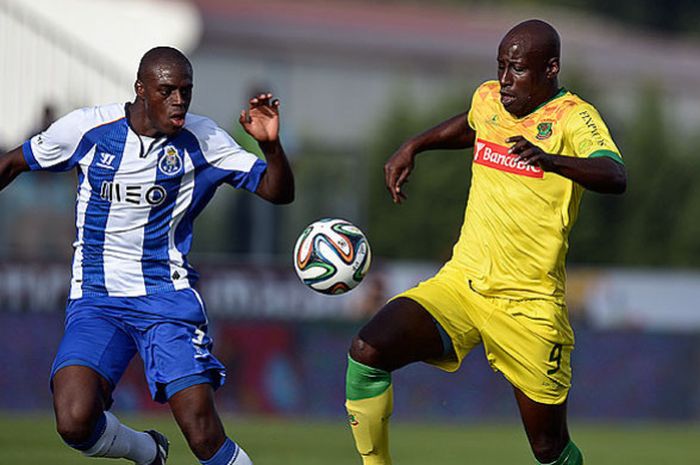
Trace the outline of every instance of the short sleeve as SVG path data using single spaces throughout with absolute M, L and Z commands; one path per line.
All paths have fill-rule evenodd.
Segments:
M 257 189 L 261 178 L 267 167 L 266 162 L 244 149 L 225 131 L 219 127 L 212 121 L 203 117 L 192 129 L 199 142 L 203 156 L 208 165 L 217 171 L 217 176 L 221 181 L 229 184 L 236 188 L 244 189 L 253 192 Z
M 481 86 L 475 90 L 469 103 L 469 110 L 467 116 L 467 122 L 470 128 L 476 131 L 475 123 L 474 121 L 475 103 L 477 100 L 477 96 L 481 87 Z
M 572 111 L 567 120 L 565 130 L 571 147 L 576 157 L 583 158 L 609 157 L 618 162 L 623 163 L 619 150 L 613 140 L 607 127 L 596 109 L 590 104 L 585 103 L 575 107 Z
M 81 141 L 84 118 L 84 110 L 76 110 L 59 119 L 43 132 L 32 137 L 24 143 L 22 149 L 24 157 L 31 170 L 45 170 L 64 171 L 73 168 L 75 163 L 72 157 Z

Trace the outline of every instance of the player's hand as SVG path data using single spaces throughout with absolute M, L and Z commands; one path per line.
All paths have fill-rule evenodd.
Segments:
M 280 103 L 278 99 L 273 99 L 272 93 L 262 93 L 249 100 L 249 109 L 241 111 L 239 121 L 247 133 L 249 134 L 259 142 L 273 142 L 278 140 L 279 134 L 279 109 Z
M 399 148 L 389 159 L 384 166 L 385 184 L 392 198 L 393 202 L 399 204 L 407 198 L 402 190 L 402 186 L 407 182 L 410 174 L 414 167 L 415 152 L 404 145 Z
M 554 156 L 545 152 L 540 148 L 529 141 L 522 136 L 519 135 L 508 138 L 506 142 L 513 145 L 509 148 L 509 153 L 513 154 L 518 156 L 518 160 L 526 163 L 530 165 L 539 167 L 544 171 L 554 171 Z

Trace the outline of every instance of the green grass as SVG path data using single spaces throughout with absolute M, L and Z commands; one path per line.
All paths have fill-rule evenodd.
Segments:
M 435 423 L 409 424 L 397 423 L 392 426 L 392 448 L 396 465 L 530 465 L 534 463 L 519 424 L 449 425 Z M 225 422 L 230 435 L 243 444 L 257 465 L 360 465 L 360 460 L 355 454 L 350 433 L 342 422 L 335 423 L 300 418 L 294 419 L 248 418 L 226 417 Z M 696 465 L 700 456 L 700 424 L 583 424 L 575 421 L 571 427 L 577 443 L 584 452 L 587 465 L 657 465 L 661 464 Z M 54 431 L 52 417 L 48 415 L 21 415 L 0 413 L 0 465 L 59 465 L 99 463 L 127 464 L 129 461 L 97 461 L 85 459 L 64 445 Z M 172 442 L 169 465 L 197 464 L 169 416 L 128 418 L 125 422 L 137 429 L 155 428 L 167 434 Z

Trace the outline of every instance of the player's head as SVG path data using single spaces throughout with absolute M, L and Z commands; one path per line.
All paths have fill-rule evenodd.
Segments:
M 517 117 L 525 116 L 531 112 L 554 95 L 558 89 L 558 75 L 560 67 L 560 40 L 557 31 L 548 23 L 538 20 L 529 20 L 518 24 L 506 34 L 499 45 L 498 54 L 498 77 L 501 87 L 501 101 L 507 111 Z
M 185 116 L 191 101 L 193 82 L 193 73 L 191 63 L 179 50 L 169 47 L 157 47 L 148 51 L 142 58 L 139 65 L 135 87 L 137 100 L 142 102 L 148 123 L 156 132 L 169 136 L 176 135 L 183 127 L 185 123 Z

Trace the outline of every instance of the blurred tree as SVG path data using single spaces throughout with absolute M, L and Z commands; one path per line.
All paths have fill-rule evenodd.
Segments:
M 678 141 L 684 141 L 668 125 L 658 88 L 651 83 L 638 90 L 638 107 L 629 121 L 607 121 L 624 157 L 629 176 L 628 191 L 623 197 L 585 193 L 579 217 L 571 236 L 570 263 L 648 266 L 700 266 L 700 188 L 693 183 L 694 174 L 700 167 L 690 152 L 695 144 L 680 145 Z M 369 153 L 367 198 L 368 232 L 375 254 L 391 258 L 444 261 L 448 259 L 462 223 L 470 179 L 471 151 L 432 152 L 418 156 L 415 169 L 406 188 L 408 200 L 399 206 L 393 204 L 384 186 L 383 165 L 396 148 L 409 137 L 465 109 L 463 103 L 450 98 L 434 104 L 429 111 L 423 112 L 404 99 L 396 97 L 394 105 L 378 127 Z M 595 94 L 578 73 L 569 73 L 566 83 L 585 90 L 580 94 L 595 105 Z
M 324 217 L 339 217 L 352 222 L 364 230 L 364 220 L 362 207 L 365 203 L 366 181 L 366 170 L 364 166 L 364 158 L 361 152 L 350 152 L 325 145 L 321 146 L 309 141 L 303 141 L 299 156 L 294 161 L 295 182 L 297 187 L 295 202 L 290 206 L 290 224 L 285 234 L 291 250 L 297 237 L 309 223 Z
M 491 7 L 495 5 L 508 6 L 534 6 L 568 8 L 607 17 L 638 27 L 671 34 L 697 36 L 699 32 L 697 25 L 700 20 L 700 3 L 695 0 L 619 0 L 612 2 L 608 0 L 488 0 L 437 0 L 444 4 L 469 5 L 487 5 Z M 403 0 L 404 3 L 416 2 L 416 0 Z
M 669 258 L 672 264 L 682 266 L 700 266 L 700 185 L 694 180 L 694 173 L 700 172 L 700 161 L 695 157 L 688 157 L 686 166 L 685 174 L 690 185 L 685 196 L 676 200 L 679 204 L 678 212 L 679 217 L 673 228 L 668 231 L 668 242 L 673 245 Z M 691 146 L 696 146 L 700 141 L 696 140 Z
M 691 185 L 691 176 L 686 167 L 688 160 L 683 156 L 684 148 L 678 144 L 683 140 L 669 127 L 658 88 L 650 84 L 640 90 L 639 106 L 625 133 L 621 150 L 628 154 L 625 159 L 630 179 L 628 191 L 623 199 L 624 204 L 622 237 L 620 237 L 617 261 L 630 265 L 674 265 L 672 257 L 678 244 L 671 240 L 671 233 L 679 223 L 683 208 L 683 199 L 687 198 Z
M 416 160 L 416 166 L 405 189 L 408 199 L 400 205 L 394 205 L 385 187 L 383 167 L 385 162 L 406 139 L 466 109 L 467 93 L 461 83 L 460 90 L 450 95 L 465 95 L 464 99 L 447 98 L 434 104 L 426 113 L 416 109 L 402 96 L 392 99 L 396 103 L 378 126 L 370 152 L 368 164 L 368 234 L 375 254 L 390 257 L 409 259 L 427 259 L 444 261 L 449 258 L 463 221 L 464 212 L 471 175 L 471 150 L 430 152 L 419 155 Z

